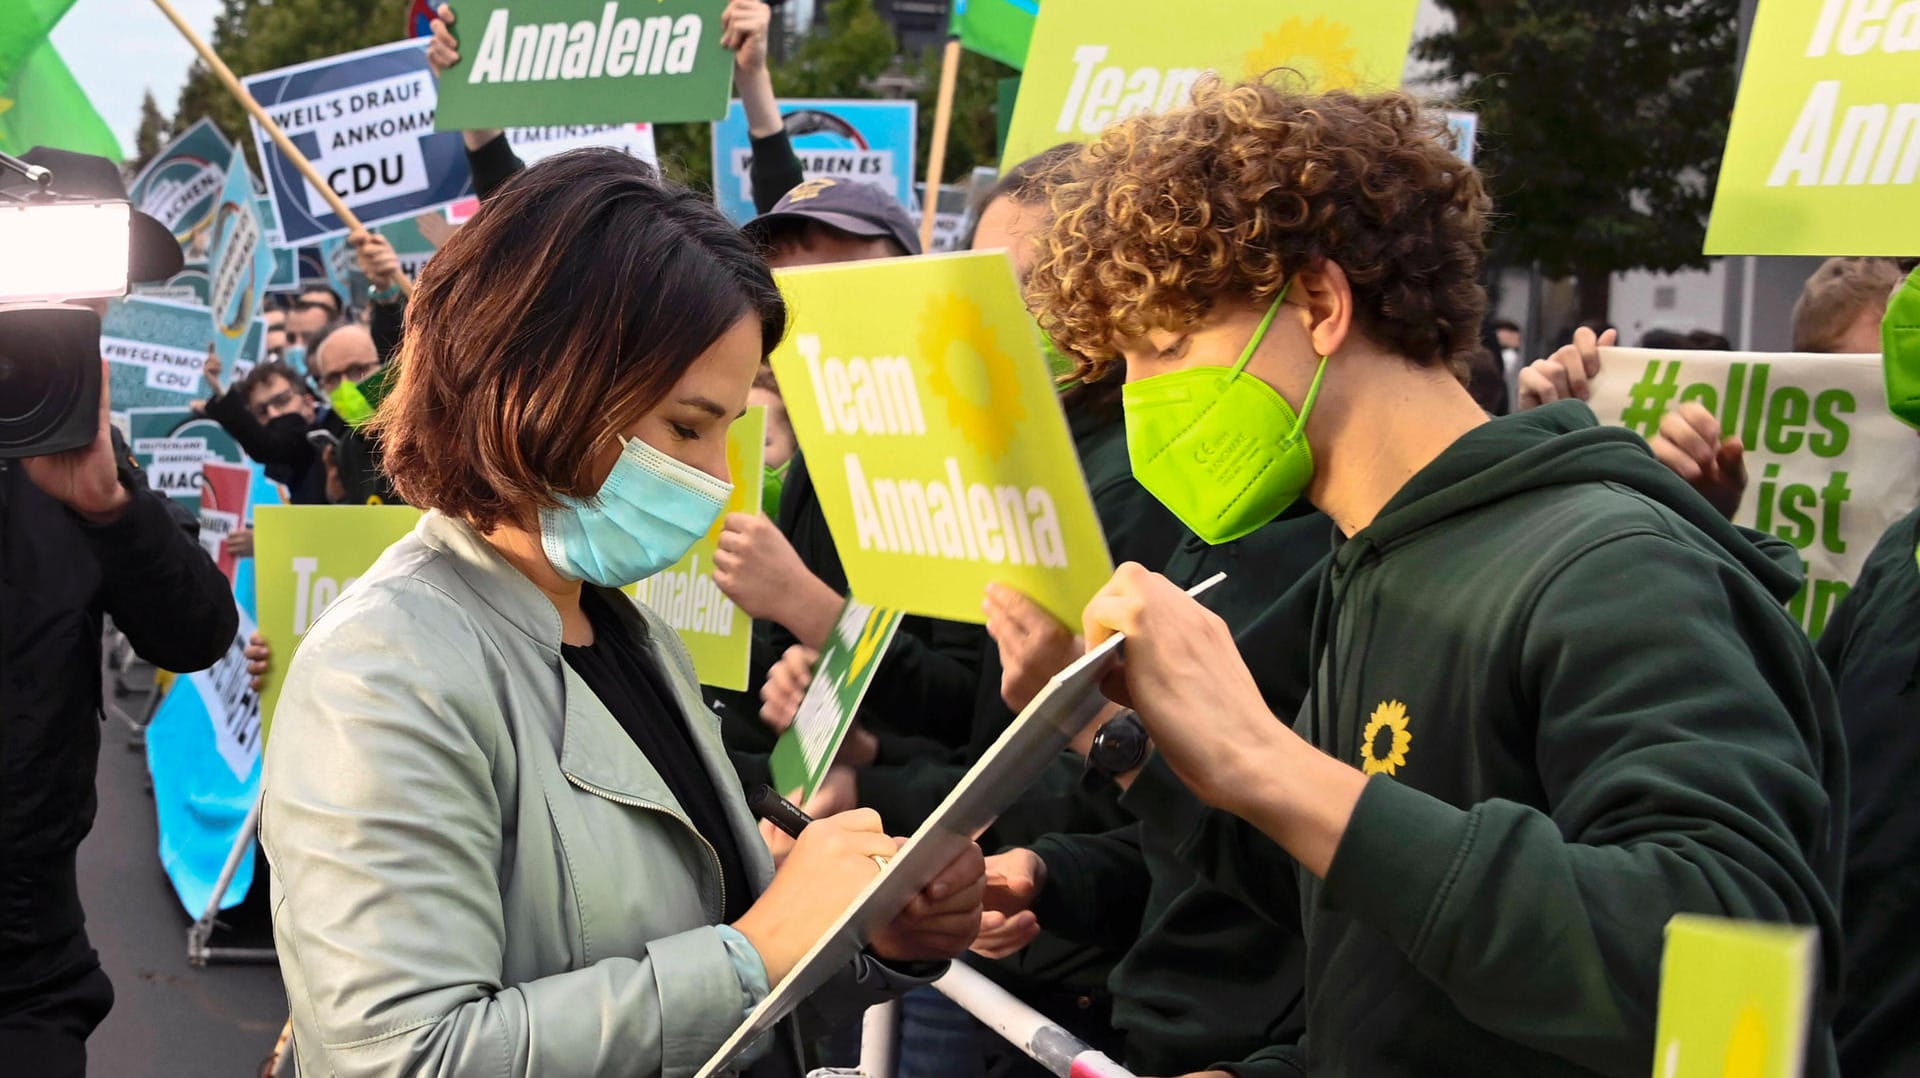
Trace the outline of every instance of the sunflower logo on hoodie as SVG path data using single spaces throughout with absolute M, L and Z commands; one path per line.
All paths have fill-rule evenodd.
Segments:
M 1387 700 L 1377 706 L 1363 732 L 1360 748 L 1362 770 L 1368 775 L 1381 774 L 1394 775 L 1399 767 L 1405 765 L 1412 738 L 1409 728 L 1409 716 L 1405 705 L 1397 700 Z

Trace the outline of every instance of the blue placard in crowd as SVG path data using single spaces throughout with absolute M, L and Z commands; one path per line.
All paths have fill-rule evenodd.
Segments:
M 145 733 L 148 765 L 152 781 L 161 863 L 185 911 L 196 917 L 203 913 L 259 789 L 261 742 L 258 699 L 247 682 L 243 649 L 254 628 L 255 608 L 253 559 L 240 559 L 233 589 L 242 617 L 233 647 L 210 671 L 176 678 Z M 220 909 L 229 909 L 244 900 L 254 879 L 254 857 L 244 856 L 221 899 Z M 280 504 L 279 493 L 256 464 L 250 505 Z
M 229 167 L 224 191 L 214 221 L 208 255 L 209 299 L 213 345 L 221 361 L 230 369 L 238 367 L 254 321 L 262 316 L 265 295 L 274 274 L 275 261 L 265 225 L 258 216 L 252 177 L 243 159 L 236 159 Z
M 151 488 L 172 498 L 196 518 L 200 513 L 203 463 L 210 461 L 238 464 L 247 461 L 244 452 L 232 435 L 216 421 L 183 408 L 130 408 L 125 413 L 128 425 L 127 440 L 135 461 L 145 470 Z
M 133 285 L 130 295 L 162 299 L 202 307 L 208 306 L 210 297 L 210 283 L 205 264 L 190 265 L 166 280 L 157 282 L 145 282 Z
M 208 307 L 136 294 L 110 303 L 101 328 L 101 350 L 108 363 L 111 408 L 116 411 L 146 407 L 185 408 L 192 400 L 203 400 L 211 395 L 202 373 L 208 347 L 212 342 L 211 315 Z M 265 320 L 255 318 L 243 340 L 235 361 L 226 365 L 222 379 L 230 386 L 257 362 L 264 348 Z
M 460 132 L 434 133 L 435 83 L 427 65 L 424 40 L 410 40 L 254 75 L 243 80 L 249 91 L 365 225 L 371 226 L 443 207 L 473 193 Z M 298 245 L 348 230 L 319 193 L 307 184 L 298 169 L 255 124 L 254 134 L 285 244 Z
M 256 208 L 266 232 L 274 263 L 273 272 L 268 282 L 268 291 L 286 291 L 298 289 L 299 283 L 297 249 L 284 245 L 284 240 L 280 232 L 278 218 L 272 198 L 261 196 L 256 201 Z
M 235 151 L 211 120 L 202 118 L 160 152 L 138 175 L 129 188 L 129 199 L 135 208 L 154 217 L 173 232 L 185 250 L 189 262 L 204 260 L 209 231 L 225 184 L 225 173 Z
M 887 189 L 911 212 L 916 138 L 916 104 L 911 100 L 781 100 L 779 105 L 807 179 L 829 177 L 874 183 Z M 730 219 L 740 224 L 756 215 L 749 177 L 752 151 L 743 104 L 735 99 L 726 117 L 713 125 L 713 171 L 717 202 Z
M 1476 112 L 1460 111 L 1446 111 L 1445 116 L 1448 128 L 1454 139 L 1456 154 L 1470 165 L 1474 162 L 1477 139 L 1478 116 Z
M 366 277 L 360 272 L 357 251 L 349 245 L 344 237 L 335 236 L 320 241 L 318 249 L 326 283 L 350 306 L 362 306 L 368 301 L 369 283 Z

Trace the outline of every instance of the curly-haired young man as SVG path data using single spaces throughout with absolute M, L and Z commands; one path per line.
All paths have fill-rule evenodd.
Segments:
M 1151 825 L 1184 829 L 1181 846 L 1202 872 L 1259 910 L 1300 909 L 1307 942 L 1305 1069 L 1316 1075 L 1644 1075 L 1651 1059 L 1663 927 L 1675 913 L 1693 912 L 1817 926 L 1826 962 L 1806 1073 L 1834 1073 L 1828 1018 L 1837 988 L 1845 764 L 1832 690 L 1806 639 L 1779 605 L 1798 582 L 1620 429 L 1602 428 L 1579 401 L 1490 422 L 1458 381 L 1454 366 L 1475 347 L 1485 302 L 1478 280 L 1489 205 L 1478 175 L 1444 148 L 1435 124 L 1407 95 L 1301 94 L 1269 85 L 1201 86 L 1191 107 L 1118 123 L 1082 154 L 1053 194 L 1054 225 L 1028 287 L 1049 333 L 1095 368 L 1125 362 L 1128 439 L 1136 476 L 1195 532 L 1217 543 L 1245 535 L 1303 496 L 1334 519 L 1333 549 L 1294 618 L 1287 603 L 1235 646 L 1218 617 L 1140 566 L 1125 566 L 1086 611 L 1088 642 L 1127 633 L 1125 693 L 1152 737 L 1157 757 L 1132 776 L 1126 802 Z M 1271 667 L 1301 667 L 1299 699 L 1273 700 Z

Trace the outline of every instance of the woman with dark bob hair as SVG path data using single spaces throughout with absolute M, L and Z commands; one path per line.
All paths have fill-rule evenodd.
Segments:
M 897 846 L 870 811 L 845 812 L 809 828 L 775 874 L 681 643 L 667 624 L 618 590 L 675 562 L 713 523 L 729 495 L 725 443 L 761 361 L 785 331 L 785 308 L 764 261 L 709 202 L 619 152 L 588 150 L 559 156 L 518 174 L 435 256 L 409 305 L 398 383 L 376 422 L 396 491 L 428 513 L 318 619 L 292 662 L 267 753 L 262 839 L 274 873 L 273 915 L 301 1071 L 329 1075 L 684 1075 L 695 1071 L 829 927 Z M 914 963 L 957 956 L 976 933 L 983 885 L 978 849 L 950 865 L 872 944 L 873 957 Z M 889 992 L 926 982 L 865 956 L 815 1000 L 853 1012 Z M 752 1068 L 757 1075 L 800 1073 L 790 1026 Z

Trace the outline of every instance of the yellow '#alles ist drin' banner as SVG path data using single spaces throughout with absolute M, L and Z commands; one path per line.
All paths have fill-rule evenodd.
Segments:
M 1166 110 L 1186 102 L 1195 83 L 1209 70 L 1230 82 L 1261 76 L 1280 67 L 1296 71 L 1318 89 L 1398 86 L 1405 65 L 1417 0 L 1211 0 L 1173 18 L 1167 0 L 1046 0 L 1040 6 L 1002 162 L 1019 163 L 1057 143 L 1089 141 L 1111 122 L 1142 112 Z
M 1705 247 L 1706 254 L 1911 255 L 1920 250 L 1920 215 L 1914 212 L 1920 174 L 1920 0 L 1763 0 L 1758 8 L 1721 169 Z
M 872 605 L 951 620 L 979 622 L 985 586 L 995 580 L 1019 588 L 1070 626 L 1111 572 L 1111 560 L 1034 327 L 1003 252 L 854 263 L 786 272 L 779 279 L 796 321 L 772 362 L 855 598 Z

